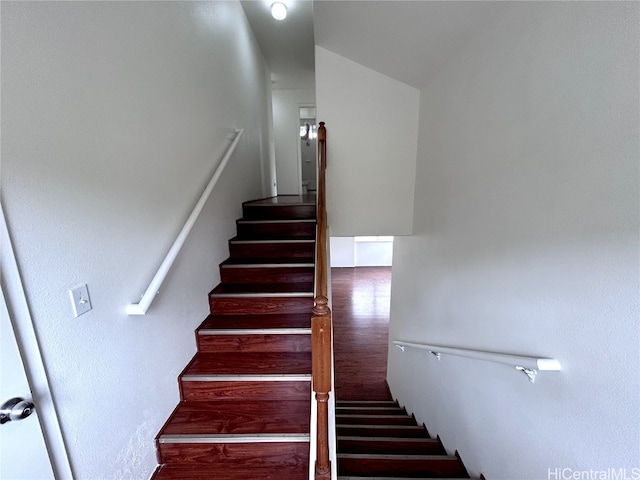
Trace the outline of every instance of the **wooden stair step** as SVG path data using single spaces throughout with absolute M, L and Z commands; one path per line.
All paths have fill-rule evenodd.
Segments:
M 266 314 L 311 313 L 313 306 L 313 282 L 301 282 L 293 284 L 220 284 L 209 294 L 210 314 Z
M 428 438 L 428 433 L 424 427 L 416 425 L 377 425 L 355 424 L 337 424 L 336 427 L 337 434 L 340 436 L 385 437 L 383 436 L 394 437 L 421 438 Z
M 338 452 L 343 453 L 395 454 L 403 454 L 446 455 L 446 451 L 441 443 L 439 439 L 421 438 L 391 437 L 371 437 L 349 436 L 338 436 Z
M 258 401 L 254 400 L 241 402 L 219 401 L 181 402 L 172 414 L 158 435 L 158 439 L 170 437 L 231 434 L 235 435 L 244 434 L 308 434 L 310 418 L 310 403 L 304 400 L 296 401 L 278 401 L 268 400 Z
M 247 261 L 240 261 L 236 259 L 226 259 L 220 266 L 220 272 L 221 282 L 233 284 L 261 284 L 265 283 L 276 284 L 290 284 L 299 282 L 310 283 L 314 282 L 314 264 L 312 263 L 285 261 L 282 259 L 270 259 L 259 261 L 253 260 L 252 264 Z
M 246 202 L 243 203 L 243 214 L 245 218 L 273 218 L 302 219 L 316 219 L 316 202 L 315 197 L 293 195 L 291 196 L 280 196 Z
M 240 219 L 236 221 L 236 225 L 238 236 L 263 239 L 274 238 L 310 238 L 315 235 L 316 223 L 315 219 L 283 220 L 281 219 L 275 220 Z
M 375 415 L 407 415 L 406 409 L 398 406 L 387 406 L 383 407 L 375 406 L 336 406 L 336 414 L 346 414 Z
M 255 258 L 228 258 L 220 264 L 221 267 L 228 268 L 244 268 L 251 267 L 274 268 L 284 268 L 292 266 L 302 265 L 306 267 L 314 267 L 314 261 L 301 261 L 300 259 L 289 257 L 285 257 L 263 258 L 257 257 Z
M 311 354 L 304 352 L 260 352 L 254 353 L 224 352 L 220 353 L 197 353 L 181 374 L 180 378 L 192 376 L 221 375 L 298 375 L 311 373 Z
M 262 246 L 269 245 L 293 245 L 304 244 L 308 246 L 315 244 L 316 236 L 314 231 L 313 233 L 306 236 L 297 236 L 293 237 L 285 235 L 277 236 L 272 236 L 264 238 L 257 238 L 252 235 L 241 235 L 239 234 L 229 240 L 230 243 L 238 245 Z M 254 255 L 254 257 L 263 258 L 261 255 Z M 280 255 L 275 258 L 281 258 L 287 255 Z
M 310 396 L 311 366 L 311 355 L 306 352 L 223 352 L 221 353 L 197 353 L 180 375 L 179 382 L 182 400 L 196 400 L 194 401 L 235 399 L 258 400 L 267 398 L 277 400 L 306 400 Z
M 315 247 L 315 235 L 307 237 L 300 237 L 296 239 L 286 238 L 260 239 L 235 237 L 229 241 L 229 250 L 231 258 L 243 259 L 260 258 L 264 259 L 273 258 L 281 258 L 285 256 L 292 259 L 302 259 L 310 261 L 314 261 Z
M 308 435 L 305 437 L 301 436 L 291 437 L 265 437 L 227 438 L 222 441 L 209 442 L 196 438 L 190 441 L 169 443 L 159 443 L 158 458 L 159 463 L 166 464 L 213 464 L 226 461 L 248 465 L 269 465 L 276 469 L 283 465 L 297 465 L 301 463 L 308 463 L 309 440 Z
M 198 328 L 196 332 L 217 330 L 240 329 L 311 329 L 311 314 L 303 313 L 301 314 L 282 314 L 226 315 L 217 315 L 209 314 Z
M 357 407 L 361 406 L 366 407 L 388 407 L 399 406 L 397 402 L 392 400 L 375 401 L 359 400 L 336 400 L 336 407 Z
M 449 478 L 454 477 L 469 478 L 466 470 L 457 456 L 441 455 L 389 455 L 367 454 L 346 454 L 338 453 L 338 471 L 340 475 L 363 475 L 413 477 L 420 475 L 428 478 L 439 477 Z
M 260 400 L 267 398 L 280 401 L 293 400 L 301 400 L 310 402 L 311 396 L 311 374 L 306 375 L 240 376 L 199 376 L 183 377 L 180 382 L 180 395 L 182 400 L 204 401 L 211 400 L 241 400 L 245 401 Z
M 200 465 L 165 465 L 158 467 L 152 476 L 152 480 L 244 480 L 252 479 L 271 480 L 308 480 L 309 476 L 308 458 L 306 463 L 302 462 L 295 465 L 283 465 L 275 468 L 271 465 L 247 465 L 239 463 L 222 462 L 214 464 Z
M 275 283 L 269 284 L 253 283 L 245 284 L 221 283 L 209 294 L 220 298 L 231 297 L 242 297 L 249 298 L 253 297 L 292 296 L 298 296 L 313 295 L 313 282 L 296 282 L 292 283 Z
M 336 414 L 336 425 L 347 424 L 356 424 L 379 425 L 416 425 L 415 418 L 405 415 L 380 415 Z
M 282 329 L 275 329 L 232 329 L 198 330 L 197 335 L 197 341 L 198 351 L 204 353 L 235 352 L 311 352 L 311 329 L 294 328 Z

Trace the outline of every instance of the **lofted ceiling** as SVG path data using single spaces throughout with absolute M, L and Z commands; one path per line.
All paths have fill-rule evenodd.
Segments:
M 462 47 L 469 42 L 485 28 L 489 22 L 508 6 L 509 2 L 493 1 L 431 1 L 355 0 L 349 1 L 315 0 L 314 6 L 315 43 L 319 46 L 416 88 L 424 87 L 438 69 Z
M 416 88 L 423 88 L 438 70 L 462 47 L 477 35 L 503 10 L 509 7 L 509 2 L 498 1 L 412 0 L 281 0 L 288 5 L 288 17 L 282 21 L 272 19 L 270 12 L 271 0 L 240 0 L 244 10 L 272 73 L 272 88 L 278 89 L 314 88 L 314 43 L 331 51 Z

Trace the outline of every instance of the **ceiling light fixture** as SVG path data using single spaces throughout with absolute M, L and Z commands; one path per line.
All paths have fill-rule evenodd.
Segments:
M 271 6 L 271 12 L 274 19 L 281 20 L 285 19 L 287 15 L 287 8 L 285 4 L 281 2 L 274 2 Z

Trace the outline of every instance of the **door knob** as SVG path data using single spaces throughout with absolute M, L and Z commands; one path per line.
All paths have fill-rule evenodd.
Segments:
M 0 406 L 0 425 L 12 421 L 21 420 L 32 414 L 35 408 L 32 402 L 24 400 L 23 398 L 16 397 L 7 401 Z

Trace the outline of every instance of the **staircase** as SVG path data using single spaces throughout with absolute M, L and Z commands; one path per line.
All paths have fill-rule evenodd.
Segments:
M 151 478 L 156 480 L 221 479 L 309 479 L 309 430 L 311 394 L 311 313 L 313 298 L 316 209 L 314 196 L 279 196 L 268 199 L 243 203 L 243 218 L 237 221 L 237 236 L 229 242 L 230 257 L 220 265 L 221 283 L 209 294 L 210 314 L 196 330 L 197 353 L 178 377 L 181 401 L 156 437 L 156 448 L 159 465 Z
M 392 400 L 380 401 L 368 401 L 338 401 L 336 408 L 336 423 L 338 442 L 338 468 L 339 480 L 391 479 L 420 478 L 470 478 L 458 454 L 448 456 L 439 438 L 430 438 L 427 428 L 417 425 L 415 418 L 407 414 L 406 410 Z

